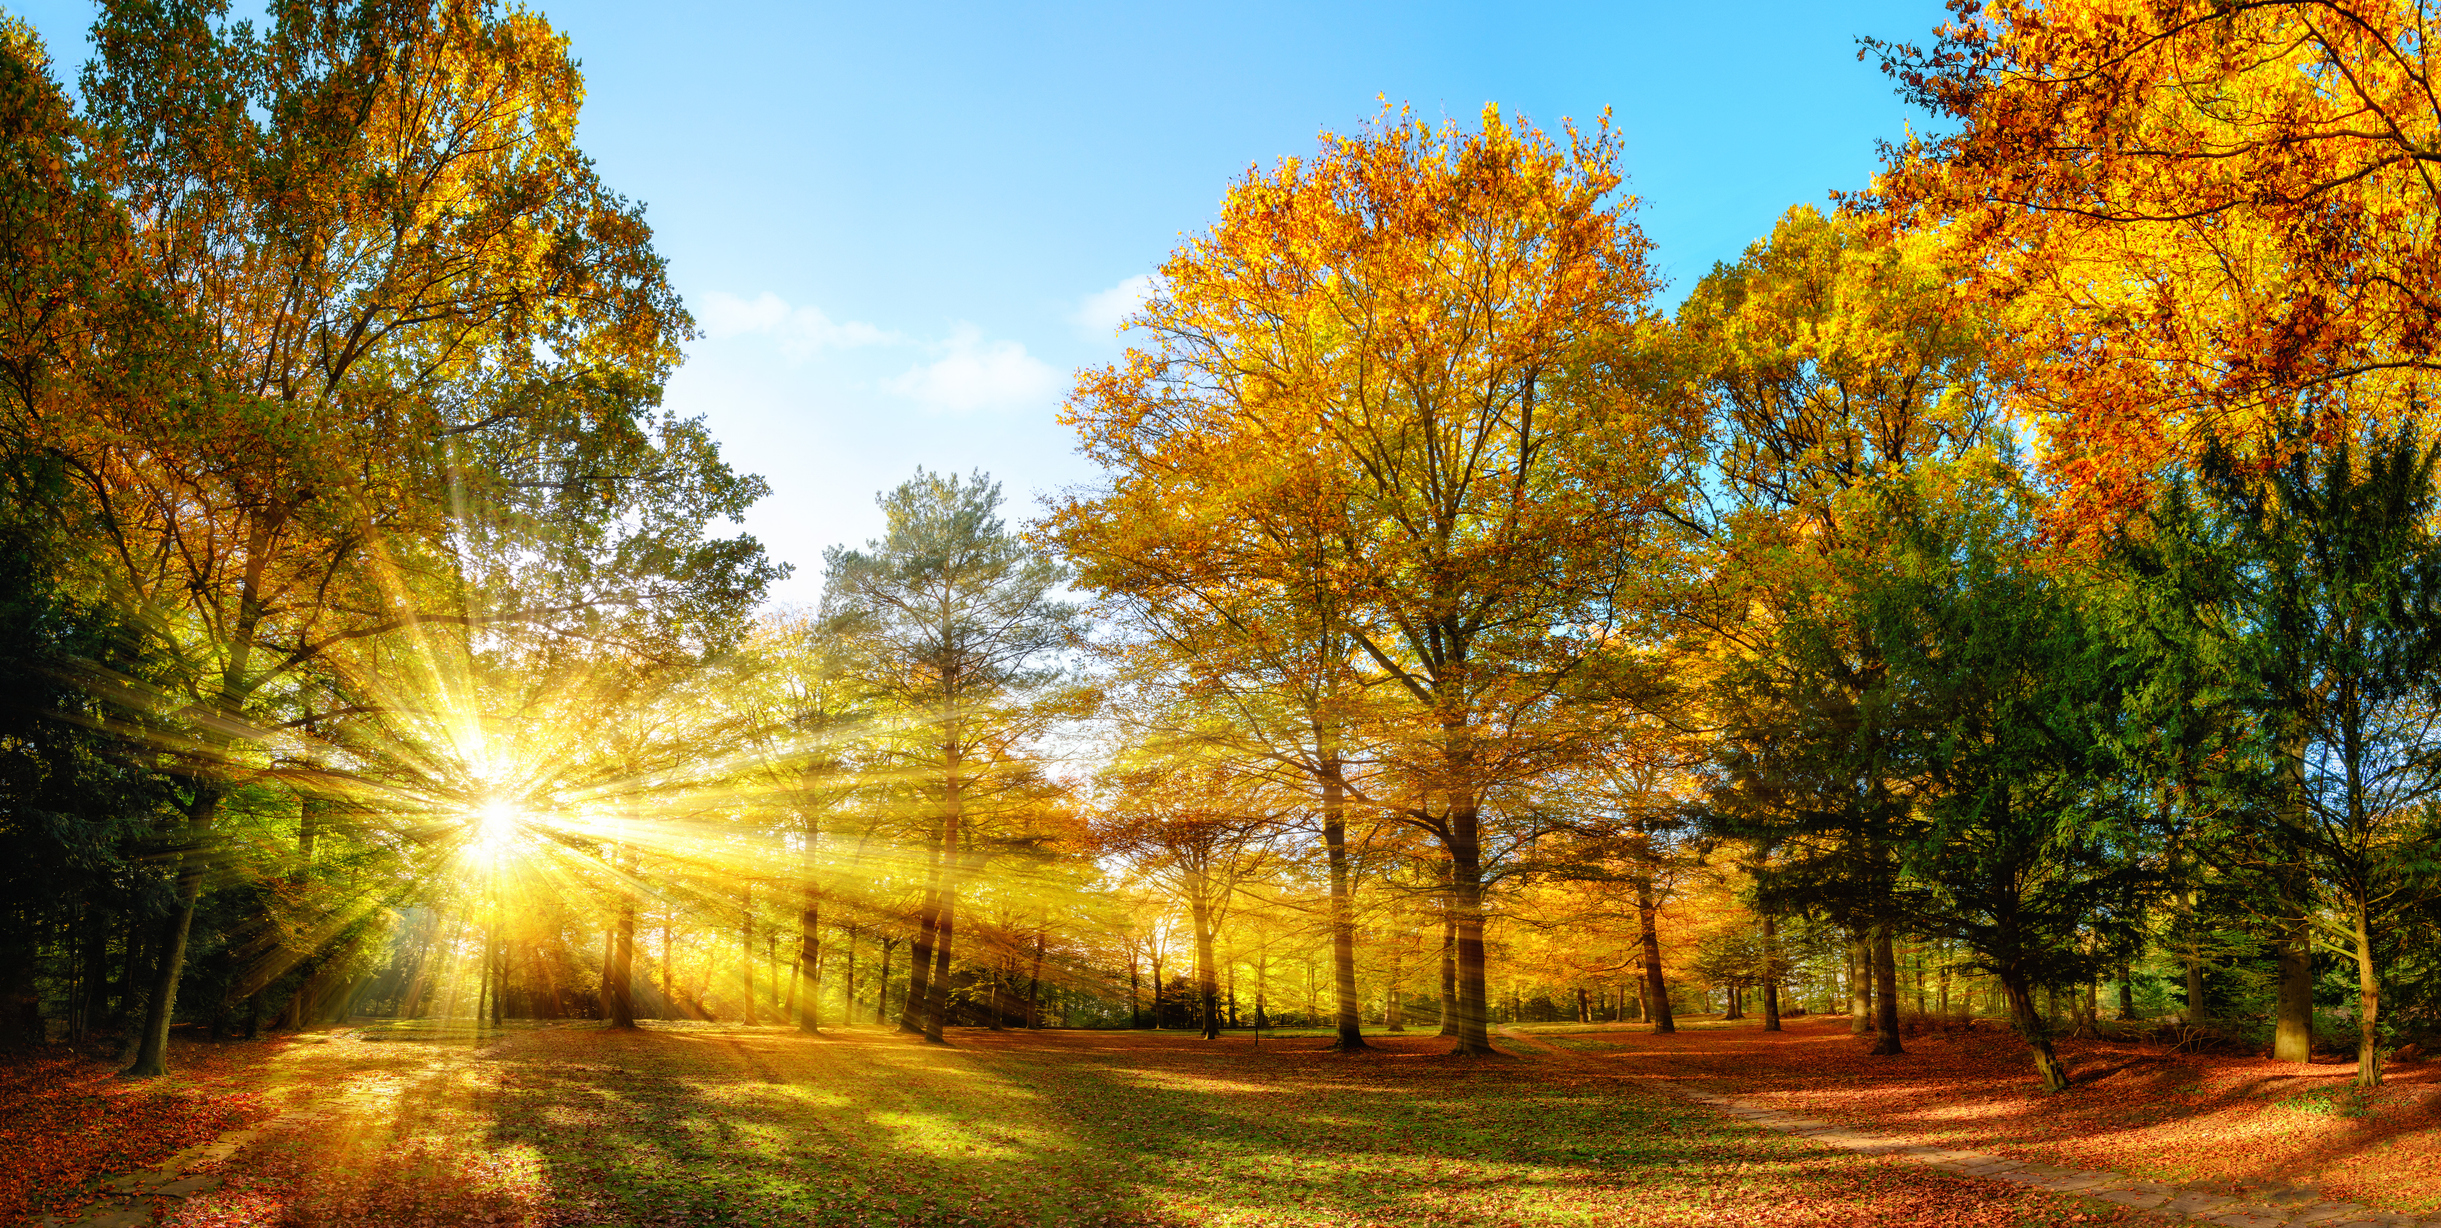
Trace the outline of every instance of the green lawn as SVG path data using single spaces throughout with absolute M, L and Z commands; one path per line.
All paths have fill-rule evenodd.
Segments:
M 1464 1061 L 1429 1034 L 1390 1038 L 1379 1053 L 1342 1058 L 1316 1038 L 1204 1041 L 1178 1033 L 958 1032 L 947 1049 L 868 1029 L 810 1041 L 780 1029 L 677 1024 L 624 1035 L 590 1027 L 484 1033 L 434 1028 L 435 1041 L 345 1042 L 297 1050 L 285 1075 L 332 1091 L 333 1119 L 283 1133 L 238 1163 L 246 1175 L 181 1218 L 192 1226 L 284 1223 L 1390 1225 L 2022 1225 L 2110 1222 L 2120 1217 L 2006 1186 L 1845 1154 L 1729 1122 L 1555 1054 Z

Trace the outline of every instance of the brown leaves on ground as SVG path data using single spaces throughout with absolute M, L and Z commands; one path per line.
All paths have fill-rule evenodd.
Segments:
M 15 1054 L 0 1063 L 0 1225 L 84 1204 L 101 1180 L 154 1166 L 181 1149 L 205 1141 L 262 1115 L 260 1065 L 280 1047 L 270 1043 L 222 1045 L 181 1041 L 171 1048 L 173 1076 L 156 1080 L 121 1080 L 116 1077 L 120 1064 L 107 1053 L 61 1047 Z
M 2416 1213 L 2441 1209 L 2441 1190 L 2430 1177 L 2441 1166 L 2441 1070 L 2428 1063 L 2399 1066 L 2383 1089 L 2361 1103 L 2347 1094 L 2353 1061 L 2304 1064 L 2225 1055 L 2175 1054 L 2157 1043 L 2062 1039 L 2058 1047 L 2075 1083 L 2065 1094 L 2046 1095 L 2032 1077 L 2026 1048 L 2013 1034 L 1983 1029 L 1909 1037 L 1906 1055 L 1874 1059 L 1839 1017 L 1790 1020 L 1777 1036 L 1749 1024 L 1693 1028 L 1668 1037 L 1626 1029 L 1558 1038 L 1611 1070 L 1745 1095 L 1815 1118 L 2066 1167 L 2105 1170 L 2230 1192 L 2279 1185 L 2311 1186 L 2330 1198 Z

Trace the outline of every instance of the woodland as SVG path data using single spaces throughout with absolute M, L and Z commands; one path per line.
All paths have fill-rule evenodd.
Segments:
M 659 398 L 694 329 L 643 216 L 574 141 L 583 87 L 570 44 L 536 11 L 477 0 L 279 0 L 254 24 L 207 4 L 106 0 L 74 80 L 22 21 L 0 36 L 0 1035 L 21 1107 L 202 1087 L 191 1112 L 246 1121 L 277 1051 L 376 1078 L 308 1041 L 345 1029 L 550 1056 L 563 1080 L 630 1057 L 677 1097 L 709 1032 L 843 1096 L 962 1095 L 944 1051 L 1164 1119 L 1214 1052 L 1300 1063 L 1291 1122 L 1350 1112 L 1387 1053 L 1486 1138 L 1539 1128 L 1501 1073 L 1527 1035 L 1819 1037 L 1856 1078 L 1981 1044 L 1950 1094 L 2026 1095 L 2024 1113 L 2077 1113 L 2091 1046 L 2332 1067 L 2359 1116 L 2441 1031 L 2441 446 L 2424 379 L 2441 375 L 2441 124 L 2428 3 L 1964 0 L 1924 42 L 1863 45 L 1925 117 L 1864 188 L 1786 214 L 1670 305 L 1608 114 L 1547 130 L 1493 105 L 1465 124 L 1399 109 L 1237 178 L 1163 266 L 1113 365 L 1077 371 L 1061 416 L 1100 478 L 1021 506 L 989 474 L 922 471 L 876 495 L 886 531 L 824 554 L 817 607 L 766 601 L 787 568 L 734 523 L 769 488 Z M 1778 1161 L 1621 1082 L 1614 1165 L 1683 1143 L 1733 1174 Z M 1077 1195 L 973 1222 L 1276 1222 Z M 0 1217 L 158 1156 L 97 1150 Z M 0 1151 L 47 1128 L 0 1110 Z

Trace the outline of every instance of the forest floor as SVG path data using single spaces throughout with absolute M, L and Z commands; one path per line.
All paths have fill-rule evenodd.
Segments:
M 1377 1039 L 1377 1052 L 1349 1058 L 1323 1052 L 1324 1039 L 1202 1041 L 1181 1033 L 957 1031 L 946 1048 L 867 1028 L 809 1041 L 781 1028 L 667 1023 L 624 1035 L 585 1025 L 484 1031 L 376 1026 L 313 1037 L 219 1047 L 181 1046 L 185 1074 L 166 1084 L 80 1085 L 112 1102 L 103 1124 L 55 1122 L 55 1133 L 91 1134 L 138 1100 L 183 1104 L 212 1121 L 248 1118 L 244 1150 L 186 1167 L 185 1199 L 84 1215 L 86 1223 L 159 1217 L 176 1226 L 487 1224 L 1164 1225 L 1724 1225 L 2018 1228 L 2167 1224 L 2158 1216 L 1836 1149 L 1753 1126 L 1657 1090 L 1628 1037 L 1566 1035 L 1562 1054 L 1517 1043 L 1518 1057 L 1448 1058 L 1448 1042 L 1418 1033 Z M 59 1210 L 107 1174 L 62 1163 L 40 1171 L 45 1209 Z M 16 1160 L 42 1146 L 14 1106 L 0 1140 L 0 1181 L 18 1181 Z M 207 1124 L 118 1159 L 147 1166 Z M 19 1189 L 0 1219 L 32 1209 Z
M 2076 1169 L 2099 1169 L 2242 1196 L 2265 1188 L 2308 1187 L 2323 1197 L 2421 1217 L 2441 1217 L 2441 1063 L 2404 1062 L 2385 1070 L 2385 1086 L 2368 1098 L 2351 1094 L 2354 1059 L 2293 1063 L 2222 1054 L 2178 1054 L 2155 1042 L 2062 1039 L 2056 1044 L 2074 1084 L 2060 1096 L 2039 1091 L 2024 1044 L 2012 1033 L 1983 1026 L 1908 1037 L 1906 1055 L 1873 1058 L 1842 1016 L 1790 1019 L 1781 1033 L 1764 1033 L 1756 1021 L 1696 1021 L 1674 1035 L 1656 1035 L 1637 1023 L 1600 1028 L 1542 1025 L 1527 1030 L 1608 1070 L 1656 1086 L 1728 1095 L 1783 1111 L 1932 1145 L 1969 1148 L 2024 1161 Z

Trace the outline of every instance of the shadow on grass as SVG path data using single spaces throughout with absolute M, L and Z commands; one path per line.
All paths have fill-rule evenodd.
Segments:
M 782 1027 L 523 1030 L 462 1043 L 365 1045 L 319 1058 L 328 1078 L 347 1087 L 328 1123 L 281 1136 L 250 1180 L 189 1206 L 188 1225 L 458 1224 L 1185 1225 L 1717 1225 L 1732 1210 L 1772 1204 L 1777 1224 L 2008 1225 L 2058 1223 L 2023 1193 L 1837 1153 L 1717 1119 L 1610 1074 L 1532 1055 L 1492 1062 L 1447 1056 L 1444 1038 L 1380 1037 L 1371 1053 L 1333 1055 L 1323 1037 L 1284 1042 L 1119 1032 L 961 1032 L 947 1049 L 875 1029 L 849 1029 L 812 1041 Z
M 1716 1032 L 1696 1044 L 1623 1034 L 1572 1037 L 1561 1043 L 1599 1056 L 1613 1069 L 1656 1080 L 1682 1080 L 1714 1090 L 1761 1095 L 1782 1108 L 1943 1144 L 1996 1149 L 2020 1158 L 2222 1188 L 2311 1184 L 2339 1197 L 2418 1213 L 2441 1207 L 2428 1173 L 2441 1158 L 2441 1071 L 2407 1067 L 2362 1117 L 2315 1111 L 2298 1093 L 2337 1086 L 2353 1074 L 2353 1065 L 2280 1063 L 2249 1057 L 2171 1053 L 2163 1046 L 2130 1039 L 2059 1040 L 2073 1083 L 2069 1092 L 2053 1096 L 2037 1089 L 2022 1042 L 2001 1032 L 1910 1037 L 1906 1056 L 1869 1058 L 1837 1023 L 1792 1024 L 1786 1033 Z

